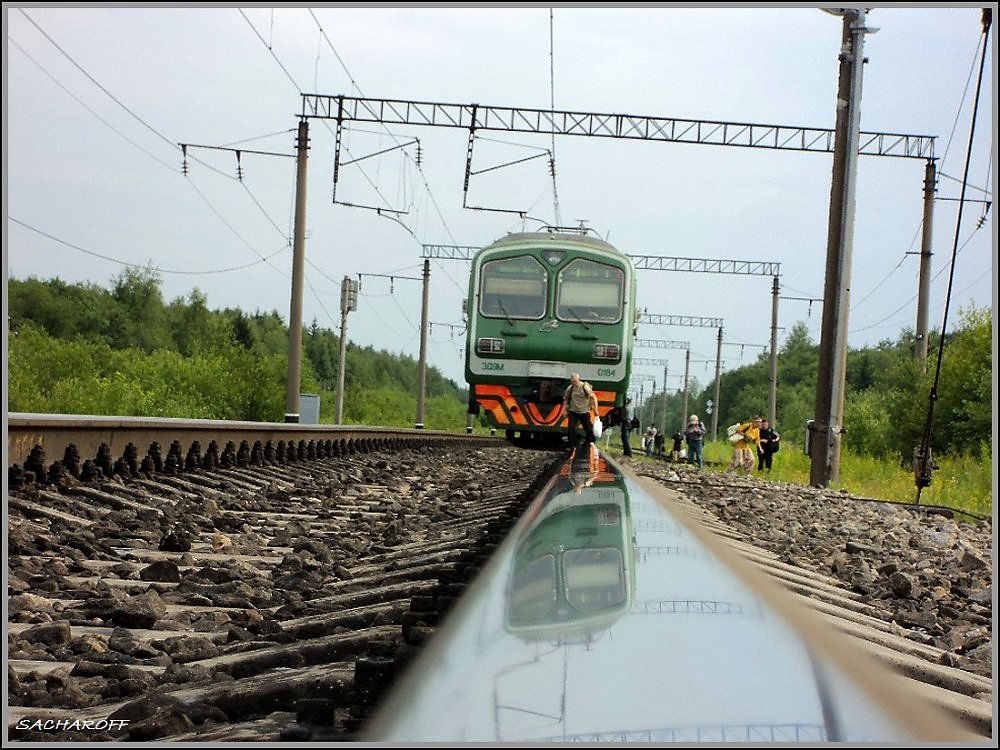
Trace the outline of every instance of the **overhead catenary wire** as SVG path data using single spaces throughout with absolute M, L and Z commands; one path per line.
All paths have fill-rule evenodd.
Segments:
M 361 88 L 326 33 L 314 11 L 310 7 L 309 13 L 316 25 L 322 37 L 334 55 L 347 76 L 353 89 L 363 96 Z M 449 237 L 455 242 L 454 238 L 450 229 L 428 183 L 422 168 L 418 161 L 414 163 L 421 176 L 423 185 L 433 204 L 441 222 Z M 383 128 L 384 132 L 398 144 L 398 137 L 387 128 Z M 403 153 L 410 159 L 409 155 L 404 149 Z M 411 232 L 415 238 L 415 233 Z
M 285 42 L 281 34 L 283 25 L 287 17 L 283 16 L 278 10 L 257 11 L 244 7 L 245 12 L 258 28 L 263 36 L 268 42 L 271 48 L 275 50 L 287 68 L 296 78 L 304 78 L 308 77 L 308 72 L 312 65 L 312 54 L 316 52 L 316 33 L 314 29 L 310 35 L 309 30 L 308 16 L 301 17 L 290 19 L 296 21 L 303 22 L 306 27 L 306 47 L 304 59 L 297 61 L 290 56 L 290 50 L 282 52 Z M 343 48 L 346 61 L 356 67 L 356 71 L 351 71 L 352 73 L 357 72 L 364 75 L 365 69 L 358 67 L 360 58 L 356 58 L 352 49 L 346 48 L 347 37 L 340 38 L 345 27 L 341 25 L 339 16 L 335 15 L 335 11 L 324 11 L 316 8 L 313 13 L 328 26 L 329 30 L 327 33 L 331 39 L 337 39 L 338 50 Z M 353 254 L 353 252 L 363 246 L 361 243 L 356 244 L 352 244 L 348 252 L 343 253 L 334 245 L 330 249 L 324 239 L 323 246 L 320 250 L 320 243 L 315 244 L 318 250 L 313 257 L 314 260 L 330 269 L 332 275 L 339 275 L 332 272 L 342 263 L 351 263 L 350 258 Z M 252 45 L 258 43 L 253 35 L 247 35 L 243 26 L 243 21 L 229 15 L 228 22 L 231 27 L 235 27 L 237 35 L 242 43 L 243 54 L 246 54 L 248 49 L 251 54 L 250 56 L 256 58 L 259 64 L 264 65 L 264 74 L 268 73 L 267 66 L 273 64 L 269 56 L 261 55 L 259 48 L 256 52 L 256 55 L 253 55 L 254 50 Z M 135 109 L 139 114 L 151 114 L 152 110 L 147 111 L 146 105 L 140 100 L 133 100 L 127 89 L 120 89 L 114 85 L 114 79 L 103 77 L 103 69 L 91 67 L 92 72 L 97 73 L 97 78 L 105 78 L 104 83 L 124 101 Z M 270 195 L 252 182 L 249 183 L 250 190 L 260 198 L 265 207 L 277 205 L 278 209 L 274 214 L 278 219 L 278 224 L 281 224 L 281 217 L 284 200 L 279 197 L 275 203 Z M 403 219 L 408 225 L 414 228 L 415 232 L 418 236 L 424 236 L 427 226 L 428 228 L 434 222 L 426 220 L 432 219 L 432 209 L 429 203 L 424 203 L 425 207 L 425 213 L 415 220 L 416 224 L 408 218 Z M 217 202 L 217 204 L 222 211 L 223 215 L 230 219 L 231 223 L 244 234 L 246 238 L 260 246 L 260 236 L 256 233 L 247 231 L 244 226 L 237 218 L 237 214 L 230 212 L 227 208 L 224 203 Z M 321 85 L 327 73 L 332 73 L 336 75 L 336 61 L 328 49 L 322 49 L 322 62 L 320 81 Z M 68 49 L 72 52 L 80 52 L 85 51 L 90 52 L 84 47 L 77 46 L 72 37 L 62 38 L 60 34 L 56 33 L 56 38 Z M 151 117 L 150 122 L 158 127 L 164 134 L 171 135 L 175 128 L 171 126 L 170 122 L 158 117 Z M 217 187 L 221 190 L 221 186 L 202 180 L 198 185 L 204 190 L 206 195 L 214 201 L 217 201 L 217 194 L 211 189 Z M 64 74 L 69 76 L 68 81 L 76 80 L 78 84 L 82 84 L 85 91 L 89 88 L 80 76 L 74 75 L 75 71 L 70 70 L 68 65 L 64 65 L 60 68 L 56 68 L 56 70 L 63 70 Z M 344 222 L 351 222 L 342 227 L 346 230 L 342 236 L 347 236 L 347 231 L 353 231 L 355 224 L 354 220 L 349 216 L 352 212 L 347 212 L 337 209 L 337 213 L 342 217 Z M 248 134 L 246 125 L 233 130 L 227 135 L 223 133 L 219 141 L 223 139 L 230 140 L 236 137 L 241 137 Z M 443 272 L 451 271 L 454 276 L 459 279 L 459 283 L 463 286 L 467 286 L 467 280 L 462 278 L 462 268 L 447 268 L 448 264 L 444 264 L 440 267 Z M 386 195 L 396 203 L 397 199 L 391 185 L 384 184 L 387 170 L 383 167 L 383 183 L 381 186 Z M 281 92 L 281 81 L 285 80 L 284 76 L 272 68 L 269 76 L 265 76 L 277 84 L 279 93 Z M 429 179 L 436 183 L 437 179 L 434 175 L 433 171 L 434 167 L 434 163 L 427 163 L 424 168 L 427 172 Z M 566 170 L 565 164 L 563 164 L 562 174 L 560 176 L 564 183 L 561 197 L 566 197 L 566 190 L 567 186 L 565 183 L 566 177 L 570 175 Z M 126 119 L 120 116 L 115 119 L 113 109 L 110 105 L 104 106 L 105 102 L 97 101 L 100 108 L 102 105 L 105 110 L 112 110 L 112 121 L 122 121 Z M 442 206 L 448 214 L 452 214 L 450 202 L 447 196 L 442 195 Z M 310 166 L 312 169 L 314 163 L 321 169 L 317 170 L 322 173 L 326 167 L 321 165 L 324 160 L 321 158 L 318 160 L 312 160 Z M 33 14 L 45 26 L 47 16 L 41 15 L 41 12 L 35 13 L 29 9 L 28 12 Z M 269 129 L 267 126 L 255 128 L 252 125 L 249 129 L 251 134 L 258 132 L 264 132 Z M 962 267 L 959 267 L 956 279 L 956 289 L 961 286 L 962 275 Z M 440 284 L 446 277 L 439 274 L 435 281 L 439 289 L 446 286 L 450 287 L 450 285 Z M 357 153 L 361 153 L 359 146 L 365 139 L 358 139 L 352 145 Z M 224 170 L 229 165 L 213 157 L 208 160 L 222 166 Z M 93 64 L 89 55 L 80 55 L 81 62 Z M 139 130 L 130 123 L 125 122 L 126 132 Z M 269 35 L 267 22 L 268 14 L 270 14 L 271 24 L 271 29 L 273 33 L 273 39 Z M 44 40 L 32 33 L 29 38 L 44 45 Z M 151 140 L 143 133 L 138 133 L 139 141 L 142 142 Z M 408 183 L 411 177 L 416 181 L 417 180 L 416 173 L 411 170 L 407 175 Z M 84 237 L 74 237 L 72 232 L 63 234 L 71 239 L 81 240 Z M 278 190 L 284 190 L 285 187 L 284 180 L 280 180 L 277 186 Z M 391 234 L 395 232 L 395 227 L 390 227 L 387 233 L 383 228 L 383 232 L 390 235 L 390 240 L 392 240 Z M 891 256 L 881 255 L 883 264 L 888 260 L 891 265 Z M 956 155 L 957 149 L 953 149 L 948 158 L 953 161 Z M 321 228 L 314 218 L 313 221 L 317 229 L 309 228 L 314 232 L 321 229 Z M 872 274 L 868 276 L 869 282 L 874 279 L 878 279 L 880 276 Z M 936 312 L 932 312 L 932 321 L 936 320 L 940 320 Z M 220 265 L 225 265 L 229 258 L 220 261 L 215 261 Z M 153 153 L 160 149 L 158 144 L 153 144 Z M 58 32 L 60 30 L 58 26 L 52 26 L 51 31 Z M 279 104 L 279 110 L 282 110 L 280 106 L 280 102 L 284 97 L 278 96 L 277 100 Z M 563 58 L 563 51 L 561 47 L 561 64 L 567 60 Z M 973 169 L 975 177 L 979 177 L 979 170 Z M 536 9 L 535 14 L 535 20 L 541 20 Z M 560 156 L 564 161 L 567 154 L 561 152 Z M 250 109 L 245 109 L 244 115 L 251 114 Z M 266 245 L 273 245 L 273 242 L 269 241 L 261 249 L 265 249 Z M 270 123 L 280 125 L 281 120 L 280 118 L 275 122 Z M 960 86 L 961 80 L 956 81 L 956 89 Z M 268 231 L 265 230 L 260 233 L 267 237 Z M 890 247 L 896 244 L 895 242 L 885 243 Z M 939 264 L 940 255 L 935 260 L 935 265 Z M 283 262 L 279 257 L 276 264 L 281 265 Z M 290 94 L 286 83 L 285 85 L 285 93 Z M 394 131 L 398 133 L 402 128 L 393 128 Z M 48 59 L 56 57 L 53 51 Z M 325 141 L 326 139 L 325 132 L 320 137 Z M 374 139 L 367 139 L 368 143 L 370 146 Z M 167 156 L 166 161 L 170 162 L 175 161 Z M 333 82 L 328 79 L 325 85 L 329 85 Z M 336 90 L 342 90 L 343 86 L 338 85 Z M 210 232 L 209 237 L 214 234 L 211 230 L 211 225 L 209 225 Z M 544 184 L 548 180 L 541 180 L 543 190 Z M 451 306 L 458 310 L 458 303 Z M 45 223 L 39 223 L 39 226 L 47 227 Z M 326 42 L 321 40 L 323 47 L 326 47 Z M 406 198 L 414 197 L 408 192 Z M 560 150 L 565 151 L 565 142 Z M 392 242 L 391 245 L 399 245 L 399 242 Z M 340 76 L 335 76 L 334 81 L 341 78 Z M 969 226 L 969 219 L 967 218 L 965 224 Z M 87 241 L 80 243 L 87 247 Z M 897 282 L 901 280 L 897 277 L 893 281 Z M 325 283 L 321 282 L 321 286 L 329 286 Z M 957 193 L 957 190 L 952 189 L 951 193 Z M 750 335 L 747 337 L 754 340 L 754 336 Z M 940 284 L 936 284 L 935 287 L 940 289 Z M 893 296 L 886 295 L 889 299 L 893 299 Z M 22 217 L 31 219 L 31 215 Z M 804 310 L 798 310 L 794 311 L 804 313 Z M 231 28 L 227 30 L 231 33 L 234 30 Z M 418 189 L 417 196 L 419 199 L 420 193 Z M 561 17 L 561 25 L 565 19 Z M 279 128 L 271 127 L 271 131 Z M 940 127 L 938 130 L 929 132 L 940 132 Z M 981 134 L 985 135 L 981 128 L 980 130 Z M 455 231 L 460 231 L 456 225 Z M 363 244 L 367 245 L 369 244 L 366 240 Z M 404 251 L 406 246 L 404 241 L 403 245 Z M 43 57 L 39 59 L 44 60 L 48 58 Z M 368 224 L 373 223 L 365 219 Z M 236 260 L 250 260 L 248 258 Z M 541 105 L 544 111 L 544 102 Z M 884 267 L 883 272 L 889 269 Z M 313 282 L 317 281 L 314 275 Z M 329 16 L 323 15 L 327 13 L 331 14 Z M 899 295 L 894 295 L 897 300 Z M 30 28 L 25 31 L 33 31 Z M 961 74 L 961 70 L 959 70 L 959 78 Z M 285 237 L 289 233 L 286 230 Z M 433 236 L 432 232 L 427 236 Z M 900 274 L 900 276 L 904 276 L 908 274 Z M 455 288 L 461 288 L 457 284 Z M 404 300 L 404 306 L 408 306 Z M 359 334 L 362 329 L 358 328 Z M 438 269 L 434 268 L 436 274 Z M 565 83 L 562 79 L 560 83 Z M 289 109 L 285 105 L 284 109 Z M 392 159 L 390 162 L 398 160 Z M 195 171 L 199 171 L 196 166 Z M 789 305 L 789 307 L 794 307 L 794 305 Z M 45 50 L 47 53 L 51 50 Z M 357 211 L 352 213 L 356 215 Z M 977 258 L 980 256 L 977 252 Z M 565 28 L 564 24 L 561 29 Z M 238 32 L 242 29 L 242 33 Z M 216 132 L 216 136 L 220 135 Z M 322 193 L 322 189 L 318 192 Z M 195 212 L 197 214 L 197 206 Z M 936 252 L 940 253 L 940 249 Z M 543 50 L 536 50 L 536 52 Z
M 22 47 L 8 36 L 8 41 L 42 71 L 46 76 L 92 115 L 118 135 L 139 150 L 171 171 L 176 171 L 175 167 L 167 163 L 114 126 L 94 110 L 65 86 Z
M 174 149 L 179 150 L 179 146 L 142 118 L 113 94 L 95 78 L 64 49 L 35 21 L 27 13 L 24 9 L 18 8 L 22 14 L 64 57 L 96 86 L 121 108 L 160 139 L 164 141 Z M 219 175 L 229 176 L 219 171 Z M 209 165 L 205 165 L 212 169 Z
M 226 273 L 245 269 L 268 261 L 275 256 L 287 250 L 286 246 L 266 256 L 261 256 L 259 260 L 236 266 L 219 269 L 200 269 L 195 271 L 191 270 L 168 269 L 148 264 L 144 265 L 122 260 L 118 258 L 87 249 L 74 243 L 61 239 L 27 223 L 8 215 L 7 219 L 12 222 L 55 242 L 88 255 L 131 268 L 141 269 L 151 267 L 159 273 L 182 275 L 210 275 Z
M 176 174 L 176 169 L 136 142 L 97 113 L 64 85 L 14 41 L 10 41 L 20 50 L 48 77 L 68 95 L 76 101 L 103 124 L 143 153 Z M 40 32 L 52 44 L 91 81 L 104 93 L 153 132 L 165 140 L 175 149 L 179 148 L 151 125 L 137 116 L 104 86 L 78 63 L 46 32 L 22 10 L 22 12 Z M 210 274 L 220 273 L 244 269 L 269 260 L 275 253 L 265 257 L 236 232 L 204 194 L 195 186 L 189 182 L 199 196 L 209 207 L 238 238 L 246 246 L 262 260 L 223 269 L 202 272 L 196 271 L 162 270 L 164 273 L 194 275 L 201 273 Z M 56 238 L 26 224 L 19 222 L 28 228 L 74 249 L 124 265 L 139 268 L 145 267 L 130 263 L 89 251 L 68 241 Z M 219 174 L 230 179 L 234 179 L 218 170 L 211 168 Z
M 984 40 L 979 40 L 970 62 L 969 70 L 960 100 L 956 109 L 950 133 L 940 160 L 941 166 L 945 163 L 957 130 L 959 120 L 976 68 L 979 55 L 981 49 L 985 52 L 985 44 Z M 851 302 L 851 313 L 885 285 L 895 272 L 901 268 L 908 255 L 912 254 L 914 246 L 919 236 L 923 222 L 921 221 L 918 225 L 910 244 L 897 265 L 865 295 L 856 301 Z M 938 168 L 937 173 L 939 177 L 946 177 L 957 182 L 962 182 L 956 178 L 948 176 Z M 878 326 L 879 322 L 867 328 L 855 329 L 855 332 Z M 978 188 L 974 188 L 987 195 L 988 191 Z M 992 165 L 992 158 L 987 163 Z
M 888 322 L 891 318 L 910 306 L 916 298 L 917 294 L 914 294 L 893 311 L 877 322 L 867 326 L 858 328 L 852 328 L 850 333 L 857 333 L 879 327 Z M 966 248 L 973 238 L 973 236 L 982 226 L 976 228 L 973 232 L 957 250 L 955 256 Z M 943 266 L 937 273 L 932 276 L 931 280 L 935 282 L 944 272 L 949 270 L 952 266 Z
M 309 13 L 316 25 L 323 39 L 337 60 L 348 79 L 353 90 L 363 96 L 360 86 L 327 34 L 315 12 L 310 8 Z M 424 189 L 424 194 L 431 203 L 437 215 L 443 229 L 453 244 L 457 243 L 426 177 L 421 165 L 416 161 L 415 165 Z M 464 286 L 459 284 L 440 263 L 435 263 L 436 268 L 441 271 L 457 290 L 464 291 Z M 409 228 L 399 219 L 388 214 L 382 214 L 387 218 L 392 218 L 398 223 L 420 244 L 424 244 L 418 239 L 416 231 Z M 385 126 L 379 133 L 383 132 L 393 139 L 398 145 L 400 138 Z M 407 159 L 412 158 L 404 148 L 403 153 Z M 370 131 L 358 130 L 357 132 L 372 132 Z
M 551 135 L 550 162 L 550 167 L 552 182 L 555 222 L 558 227 L 562 224 L 558 195 L 556 173 L 556 161 L 555 134 L 554 129 Z M 554 118 L 555 106 L 555 81 L 554 58 L 554 10 L 549 8 L 550 22 L 550 106 Z
M 959 250 L 962 216 L 976 130 L 976 121 L 985 66 L 987 43 L 992 20 L 992 10 L 985 7 L 982 11 L 982 53 L 980 59 L 979 72 L 973 105 L 962 184 L 960 202 L 954 234 L 945 307 L 943 316 L 933 383 L 929 392 L 927 414 L 920 446 L 915 457 L 914 469 L 917 488 L 915 503 L 919 504 L 922 487 L 930 485 L 933 462 L 931 457 L 930 438 L 934 415 L 934 409 L 941 377 L 941 369 L 943 360 L 948 316 L 954 281 L 955 262 Z
M 156 128 L 135 113 L 79 63 L 64 49 L 36 22 L 23 10 L 23 9 L 19 9 L 32 25 L 65 57 L 101 91 L 131 116 L 160 138 L 170 145 L 172 149 L 184 151 L 183 147 L 171 141 Z M 176 174 L 177 170 L 135 142 L 95 112 L 25 52 L 28 57 L 55 83 L 83 106 L 100 121 L 121 137 Z M 191 186 L 208 207 L 239 240 L 263 261 L 268 262 L 273 254 L 266 257 L 241 236 L 208 198 L 191 180 L 187 178 L 186 183 Z M 192 157 L 193 160 L 205 166 L 217 174 L 231 180 L 238 180 L 234 176 L 228 175 L 199 159 Z M 274 222 L 244 183 L 248 194 L 269 221 L 276 226 Z M 256 262 L 232 268 L 227 270 L 237 270 L 255 265 Z M 271 266 L 273 270 L 283 273 L 278 269 Z M 188 272 L 193 275 L 199 272 Z

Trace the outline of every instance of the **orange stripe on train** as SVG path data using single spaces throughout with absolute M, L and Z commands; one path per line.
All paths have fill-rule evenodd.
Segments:
M 525 426 L 529 424 L 523 413 L 517 401 L 510 393 L 509 387 L 497 385 L 475 385 L 475 393 L 477 401 L 490 411 L 498 425 L 515 424 Z M 491 401 L 497 402 L 497 407 L 487 408 L 487 403 Z
M 492 415 L 498 425 L 516 424 L 524 426 L 533 425 L 552 428 L 566 426 L 568 421 L 561 402 L 551 407 L 547 415 L 543 415 L 539 404 L 514 397 L 506 385 L 478 384 L 473 387 L 477 402 Z M 598 412 L 603 418 L 612 409 L 616 394 L 610 391 L 595 391 L 599 404 Z

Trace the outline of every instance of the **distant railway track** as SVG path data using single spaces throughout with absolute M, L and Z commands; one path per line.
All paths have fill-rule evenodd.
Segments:
M 77 478 L 93 479 L 98 468 L 103 476 L 128 477 L 142 473 L 180 473 L 193 470 L 280 464 L 401 446 L 488 439 L 437 431 L 359 426 L 342 426 L 171 419 L 10 413 L 8 417 L 8 465 L 11 483 L 20 482 L 19 470 L 32 471 L 37 481 L 45 482 L 65 472 Z
M 182 423 L 178 420 L 80 420 L 80 432 L 56 418 L 12 415 L 7 455 L 27 462 L 8 493 L 9 643 L 9 735 L 11 739 L 234 741 L 352 740 L 399 672 L 420 650 L 560 462 L 557 454 L 519 449 L 501 441 L 428 431 L 269 425 Z M 900 650 L 907 676 L 952 692 L 963 721 L 988 735 L 988 705 L 971 696 L 990 690 L 989 682 L 933 663 L 940 653 L 881 633 L 881 647 Z M 770 562 L 795 590 L 824 602 L 826 616 L 839 618 L 860 638 L 871 639 L 875 622 L 862 620 L 850 594 Z M 69 443 L 76 444 L 80 468 L 106 444 L 113 472 L 81 480 L 68 465 L 29 461 L 36 444 L 51 456 L 64 455 Z M 180 459 L 156 466 L 147 445 L 181 444 Z M 146 445 L 145 456 L 133 455 L 127 445 Z

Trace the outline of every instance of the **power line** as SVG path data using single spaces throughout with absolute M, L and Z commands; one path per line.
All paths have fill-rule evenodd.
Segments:
M 271 46 L 261 35 L 242 9 L 237 8 L 237 10 L 254 32 L 258 38 L 271 54 L 273 58 L 290 81 L 297 92 L 302 93 L 303 90 L 297 83 L 274 52 Z
M 555 222 L 557 226 L 562 225 L 558 197 L 556 176 L 555 139 L 555 130 L 551 133 L 550 167 L 552 182 Z M 555 75 L 554 70 L 554 10 L 550 8 L 550 81 L 550 100 L 551 110 L 554 118 L 555 109 L 554 80 Z
M 157 156 L 136 142 L 119 130 L 85 103 L 58 80 L 14 40 L 8 37 L 8 41 L 22 53 L 59 87 L 98 120 L 136 148 L 171 171 L 176 171 L 175 167 L 168 164 Z
M 132 116 L 169 144 L 175 149 L 181 148 L 169 140 L 151 125 L 140 118 L 99 82 L 67 53 L 58 43 L 21 9 L 19 9 L 32 25 L 76 67 L 105 94 Z M 11 40 L 36 66 L 64 91 L 107 127 L 161 165 L 166 167 L 176 174 L 175 168 L 169 165 L 131 139 L 95 112 L 17 44 Z M 211 210 L 237 237 L 240 241 L 266 263 L 275 253 L 265 257 L 244 239 L 239 234 L 223 217 L 207 197 L 190 180 L 186 180 Z M 79 250 L 114 262 L 141 268 L 141 266 L 91 252 L 56 238 L 51 238 Z M 274 226 L 277 226 L 244 183 L 244 188 L 259 208 Z M 258 264 L 256 262 L 223 270 L 203 272 L 211 274 L 235 270 Z M 165 271 L 165 273 L 197 275 L 202 272 L 190 271 Z M 209 165 L 205 164 L 211 170 L 230 179 L 235 179 Z
M 357 90 L 359 94 L 363 94 L 362 90 L 352 75 L 323 28 L 318 18 L 310 7 L 309 12 L 317 26 L 323 38 L 337 59 L 350 81 L 352 86 Z M 414 164 L 421 176 L 424 188 L 431 201 L 446 232 L 454 240 L 452 233 L 447 223 L 427 180 L 418 159 Z M 384 132 L 398 144 L 399 142 L 396 136 L 383 125 Z M 372 186 L 381 197 L 381 194 L 373 184 Z M 410 159 L 409 154 L 404 150 L 403 153 Z M 329 126 L 324 123 L 328 130 Z M 363 175 L 365 170 L 361 170 Z M 370 180 L 368 184 L 372 184 Z
M 96 252 L 59 238 L 33 226 L 8 215 L 7 219 L 48 239 L 80 252 L 127 267 L 141 269 L 148 266 L 133 263 Z M 174 270 L 155 267 L 156 272 L 175 275 L 211 275 L 232 272 L 245 269 L 262 263 L 288 249 L 284 247 L 266 256 L 262 256 L 259 260 L 237 266 L 222 269 L 193 271 L 189 270 Z
M 885 317 L 873 324 L 860 328 L 852 329 L 850 333 L 857 333 L 876 328 L 887 322 L 894 316 L 912 304 L 918 295 L 914 294 L 899 307 Z M 980 227 L 977 227 L 961 246 L 955 252 L 956 257 L 969 244 Z M 932 281 L 936 280 L 950 267 L 944 266 L 932 277 Z
M 23 8 L 18 8 L 23 16 L 58 50 L 83 74 L 103 92 L 117 104 L 140 123 L 172 147 L 176 148 L 173 142 L 153 127 L 117 98 L 92 76 L 79 64 L 46 32 L 31 18 Z

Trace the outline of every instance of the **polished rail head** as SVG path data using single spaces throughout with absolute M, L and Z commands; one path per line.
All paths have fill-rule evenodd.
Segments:
M 578 466 L 568 465 L 529 507 L 519 524 L 367 726 L 361 739 L 386 742 L 541 742 L 545 741 L 750 742 L 860 742 L 967 741 L 974 737 L 879 662 L 872 659 L 710 533 L 664 502 L 668 492 L 652 481 L 638 481 L 602 458 L 598 469 L 581 477 Z

